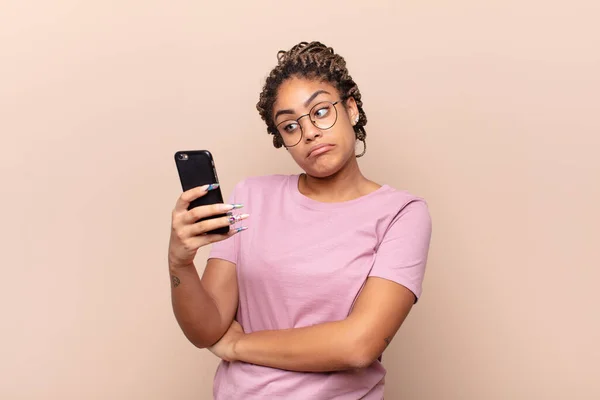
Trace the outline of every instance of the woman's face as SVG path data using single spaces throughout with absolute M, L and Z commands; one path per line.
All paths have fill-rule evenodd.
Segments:
M 273 109 L 274 123 L 278 126 L 288 150 L 295 161 L 308 175 L 321 178 L 331 176 L 339 171 L 352 160 L 355 160 L 355 134 L 353 128 L 353 121 L 358 117 L 358 110 L 354 98 L 349 98 L 345 103 L 339 102 L 340 96 L 336 88 L 327 82 L 294 77 L 285 81 L 280 85 Z M 299 140 L 295 146 L 289 146 Z M 335 122 L 331 127 L 327 128 L 332 122 Z

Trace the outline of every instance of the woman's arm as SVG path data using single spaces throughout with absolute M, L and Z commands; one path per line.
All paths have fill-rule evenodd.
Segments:
M 221 259 L 209 259 L 201 280 L 194 265 L 183 267 L 170 266 L 172 307 L 176 318 L 186 337 L 196 346 L 200 348 L 209 347 L 219 340 L 227 330 L 234 318 L 238 302 L 237 281 L 235 269 L 235 264 Z
M 427 259 L 431 234 L 431 220 L 425 202 L 415 201 L 405 207 L 388 230 L 377 251 L 377 257 L 365 284 L 349 316 L 343 321 L 319 324 L 311 327 L 272 331 L 262 331 L 245 335 L 238 323 L 234 322 L 224 337 L 210 350 L 222 358 L 288 370 L 321 372 L 366 367 L 379 357 L 390 342 L 410 311 L 420 293 Z
M 325 323 L 309 327 L 283 330 L 261 331 L 244 335 L 239 325 L 233 326 L 223 338 L 211 351 L 229 361 L 239 361 L 286 370 L 309 372 L 325 372 L 367 367 L 381 355 L 394 336 L 411 309 L 415 299 L 414 294 L 402 285 L 385 279 L 372 277 L 368 279 L 349 317 L 343 321 Z
M 237 204 L 215 204 L 189 208 L 194 200 L 204 196 L 211 190 L 218 188 L 218 184 L 211 184 L 184 191 L 177 201 L 172 214 L 171 232 L 168 253 L 168 262 L 171 285 L 171 297 L 174 314 L 186 337 L 196 346 L 201 348 L 213 345 L 227 330 L 233 320 L 238 301 L 238 292 L 236 272 L 236 266 L 233 262 L 215 257 L 208 261 L 201 280 L 193 263 L 199 248 L 213 243 L 220 248 L 220 253 L 229 259 L 233 259 L 234 247 L 233 236 L 242 229 L 230 230 L 228 234 L 221 235 L 208 233 L 217 228 L 230 226 L 232 221 L 228 216 L 216 218 L 205 218 L 240 208 Z M 234 222 L 244 219 L 249 215 L 245 214 L 234 217 Z

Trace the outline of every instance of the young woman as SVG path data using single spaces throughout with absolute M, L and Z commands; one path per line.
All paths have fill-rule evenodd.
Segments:
M 385 370 L 380 358 L 420 295 L 431 235 L 431 222 L 426 201 L 409 193 L 375 183 L 362 175 L 357 160 L 366 150 L 366 116 L 363 110 L 360 91 L 348 72 L 343 58 L 319 42 L 303 43 L 278 54 L 278 64 L 268 76 L 257 107 L 276 148 L 284 147 L 304 173 L 290 176 L 276 175 L 249 178 L 237 184 L 228 204 L 200 207 L 187 212 L 188 204 L 215 186 L 206 186 L 183 193 L 173 210 L 169 258 L 174 313 L 186 337 L 199 348 L 208 348 L 223 360 L 217 370 L 213 390 L 215 399 L 383 399 Z M 202 279 L 198 275 L 193 262 L 197 249 L 214 242 Z M 203 234 L 217 227 L 235 224 L 243 220 L 245 226 L 230 229 L 230 233 L 222 236 Z M 195 223 L 199 218 L 224 212 L 229 212 L 229 217 Z

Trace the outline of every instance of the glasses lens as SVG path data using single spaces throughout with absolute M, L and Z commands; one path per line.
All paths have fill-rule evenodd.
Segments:
M 328 129 L 332 127 L 335 123 L 337 118 L 337 112 L 335 107 L 332 103 L 328 102 L 323 102 L 316 105 L 311 109 L 310 116 L 311 120 L 316 127 L 320 129 Z
M 278 131 L 283 139 L 285 146 L 290 147 L 295 145 L 299 143 L 302 137 L 302 132 L 300 124 L 294 120 L 291 120 L 280 123 L 277 127 Z
M 310 110 L 309 117 L 314 126 L 320 129 L 329 129 L 336 123 L 337 117 L 337 111 L 335 106 L 330 102 L 322 102 L 317 104 Z M 299 122 L 295 120 L 287 120 L 277 125 L 277 129 L 282 138 L 283 142 L 286 147 L 291 147 L 297 145 L 302 139 L 302 128 Z

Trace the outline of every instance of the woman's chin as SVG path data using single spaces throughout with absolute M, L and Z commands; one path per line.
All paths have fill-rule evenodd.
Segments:
M 316 178 L 324 179 L 334 175 L 342 169 L 343 165 L 339 163 L 334 164 L 328 164 L 314 165 L 306 166 L 303 168 L 307 175 Z

